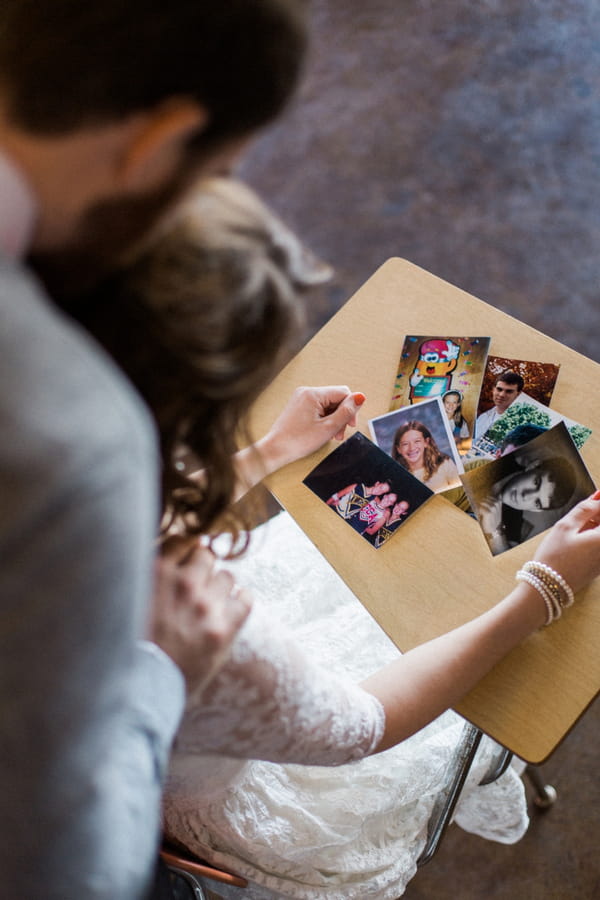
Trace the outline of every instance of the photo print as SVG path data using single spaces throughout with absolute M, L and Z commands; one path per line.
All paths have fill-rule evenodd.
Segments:
M 366 437 L 358 432 L 341 444 L 318 464 L 302 482 L 352 528 L 374 547 L 379 548 L 385 544 L 408 518 L 432 496 L 432 491 L 411 475 Z
M 596 489 L 564 422 L 560 422 L 526 444 L 501 457 L 478 466 L 465 473 L 462 478 L 466 493 L 493 555 L 497 555 L 535 536 L 550 527 L 569 510 Z
M 369 427 L 375 443 L 416 478 L 436 493 L 461 486 L 462 461 L 441 398 L 435 398 L 420 403 L 416 406 L 408 406 L 369 420 Z
M 479 439 L 513 403 L 530 398 L 545 406 L 549 405 L 560 367 L 554 364 L 520 360 L 502 357 L 490 356 L 487 363 L 480 395 L 475 426 L 474 441 Z
M 497 379 L 503 372 L 512 371 L 520 375 L 524 383 L 523 390 L 526 394 L 545 406 L 549 406 L 558 376 L 560 367 L 556 364 L 521 360 L 490 355 L 488 357 L 479 400 L 478 413 L 482 413 L 493 405 L 492 392 Z
M 435 398 L 442 400 L 456 445 L 461 453 L 466 452 L 471 445 L 490 341 L 490 337 L 447 337 L 443 335 L 419 336 L 410 335 L 405 337 L 398 366 L 390 409 L 395 410 L 408 405 L 416 405 Z
M 576 447 L 580 450 L 592 433 L 591 429 L 566 417 L 523 392 L 487 430 L 476 438 L 467 456 L 468 458 L 481 457 L 496 458 L 522 445 L 562 421 L 565 425 Z

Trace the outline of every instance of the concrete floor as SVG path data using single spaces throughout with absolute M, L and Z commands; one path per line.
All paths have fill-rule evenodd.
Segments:
M 401 255 L 600 362 L 600 333 L 597 309 L 600 284 L 600 6 L 593 0 L 460 0 L 450 3 L 410 0 L 313 0 L 314 44 L 303 86 L 289 113 L 257 142 L 241 172 L 337 271 L 333 283 L 310 303 L 309 333 L 317 329 L 388 257 Z M 596 777 L 600 706 L 596 702 L 544 767 L 560 798 L 551 812 L 535 815 L 526 838 L 512 848 L 490 843 L 451 828 L 437 857 L 417 875 L 404 895 L 409 900 L 481 900 L 586 900 L 600 896 L 600 862 L 596 846 L 600 828 L 600 785 Z

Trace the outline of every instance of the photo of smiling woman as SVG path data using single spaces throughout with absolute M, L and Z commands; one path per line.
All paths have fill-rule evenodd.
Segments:
M 463 483 L 492 554 L 496 555 L 519 544 L 549 527 L 593 489 L 594 485 L 566 428 L 562 422 L 520 448 L 471 472 L 464 473 Z
M 464 468 L 450 426 L 448 417 L 440 398 L 435 398 L 420 403 L 416 406 L 407 406 L 371 419 L 369 425 L 375 443 L 413 476 L 435 493 L 461 486 L 460 474 Z
M 457 466 L 450 456 L 440 450 L 430 430 L 421 422 L 417 420 L 411 420 L 399 428 L 394 436 L 391 456 L 413 475 L 435 492 L 442 491 L 456 486 L 460 481 Z

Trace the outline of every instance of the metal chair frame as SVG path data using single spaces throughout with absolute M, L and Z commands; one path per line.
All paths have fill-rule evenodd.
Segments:
M 466 721 L 459 741 L 446 770 L 446 776 L 444 785 L 437 797 L 428 823 L 427 838 L 424 848 L 417 862 L 417 867 L 422 867 L 433 858 L 450 823 L 461 792 L 472 765 L 483 734 L 481 730 Z M 525 773 L 536 790 L 534 802 L 541 809 L 549 808 L 555 801 L 557 796 L 555 789 L 550 785 L 545 784 L 536 766 L 526 765 Z M 507 769 L 514 755 L 507 748 L 500 747 L 479 784 L 483 785 L 495 782 Z
M 188 851 L 172 844 L 165 840 L 160 851 L 161 858 L 170 871 L 182 878 L 191 889 L 195 900 L 207 900 L 202 880 L 204 879 L 216 881 L 244 889 L 247 885 L 247 880 L 240 876 L 226 871 L 206 863 L 195 857 Z

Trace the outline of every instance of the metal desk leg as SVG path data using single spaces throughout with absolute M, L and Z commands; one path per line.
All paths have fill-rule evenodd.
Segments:
M 537 766 L 531 765 L 527 765 L 524 772 L 537 792 L 534 798 L 534 802 L 540 809 L 546 809 L 553 805 L 557 798 L 557 792 L 553 786 L 545 783 Z

